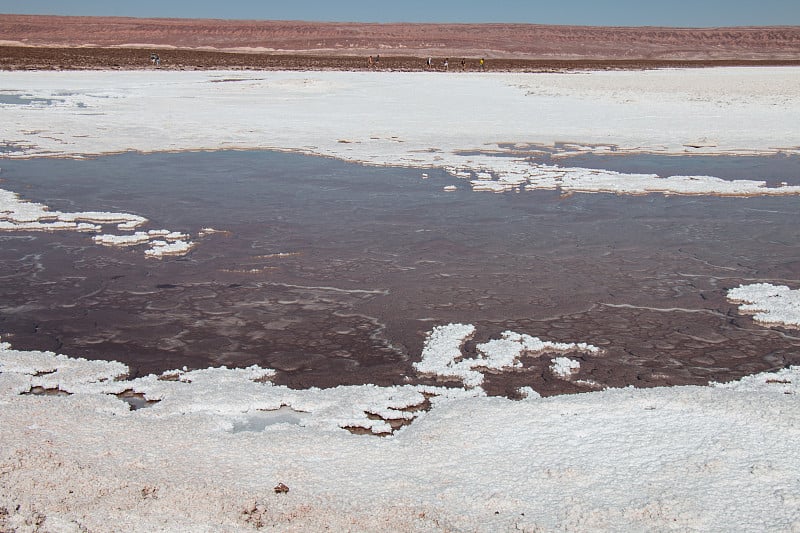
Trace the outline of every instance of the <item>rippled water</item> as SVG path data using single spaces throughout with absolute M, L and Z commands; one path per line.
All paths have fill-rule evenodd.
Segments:
M 209 226 L 224 231 L 201 239 L 189 257 L 148 261 L 140 250 L 103 248 L 81 234 L 0 233 L 0 329 L 17 348 L 57 350 L 70 355 L 124 361 L 138 374 L 183 367 L 260 365 L 280 370 L 276 381 L 298 387 L 359 383 L 387 384 L 425 381 L 412 372 L 426 334 L 435 325 L 451 322 L 474 323 L 478 332 L 466 351 L 508 329 L 555 341 L 592 343 L 605 348 L 601 356 L 584 356 L 580 373 L 569 383 L 548 374 L 549 357 L 527 357 L 524 371 L 486 377 L 490 392 L 511 394 L 523 384 L 547 394 L 629 384 L 644 386 L 725 380 L 799 361 L 800 333 L 755 325 L 725 300 L 725 290 L 751 280 L 795 284 L 800 277 L 797 219 L 799 198 L 625 197 L 602 194 L 578 194 L 563 198 L 554 192 L 472 193 L 466 183 L 433 169 L 425 180 L 420 170 L 368 167 L 321 158 L 270 152 L 217 152 L 144 155 L 126 154 L 83 160 L 2 161 L 1 186 L 61 210 L 104 210 L 137 213 L 151 219 L 151 226 L 192 233 Z M 583 157 L 562 164 L 669 174 L 703 174 L 798 183 L 798 158 Z M 449 193 L 441 188 L 455 184 L 459 190 Z

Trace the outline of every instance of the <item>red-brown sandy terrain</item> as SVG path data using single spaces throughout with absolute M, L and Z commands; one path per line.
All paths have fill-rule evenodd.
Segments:
M 168 47 L 225 51 L 295 52 L 338 56 L 374 54 L 412 56 L 512 58 L 520 59 L 639 60 L 800 60 L 800 27 L 751 27 L 688 29 L 682 28 L 553 26 L 518 24 L 385 24 L 177 19 L 154 19 L 12 15 L 0 15 L 0 44 L 51 47 Z

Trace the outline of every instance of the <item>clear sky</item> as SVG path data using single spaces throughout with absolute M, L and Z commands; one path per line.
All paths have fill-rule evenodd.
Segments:
M 379 22 L 517 22 L 521 23 L 629 26 L 715 27 L 719 26 L 800 25 L 800 0 L 487 0 L 394 0 L 390 2 L 356 0 L 46 0 L 0 0 L 0 13 L 111 16 L 293 20 Z

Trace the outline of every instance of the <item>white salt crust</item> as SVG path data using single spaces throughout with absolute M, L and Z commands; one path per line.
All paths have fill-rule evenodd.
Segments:
M 137 215 L 121 213 L 99 212 L 87 212 L 67 213 L 59 211 L 52 211 L 45 205 L 24 200 L 16 193 L 0 189 L 0 231 L 18 232 L 25 231 L 71 231 L 96 233 L 102 231 L 104 225 L 114 224 L 120 232 L 133 230 L 147 223 L 147 219 Z M 103 234 L 92 236 L 93 241 L 101 245 L 125 247 L 148 244 L 149 248 L 144 251 L 147 257 L 181 256 L 189 252 L 196 244 L 188 240 L 188 235 L 163 229 L 159 230 L 140 231 L 130 234 Z
M 800 502 L 796 489 L 800 460 L 795 448 L 800 436 L 800 366 L 748 377 L 736 382 L 706 387 L 630 388 L 542 399 L 527 388 L 524 402 L 476 396 L 474 391 L 428 387 L 342 387 L 296 391 L 269 383 L 273 371 L 259 368 L 179 371 L 125 381 L 125 365 L 70 358 L 45 352 L 16 351 L 2 342 L 0 354 L 0 529 L 11 531 L 254 531 L 266 528 L 285 530 L 386 531 L 523 530 L 614 531 L 618 530 L 791 531 L 800 527 Z M 338 428 L 354 424 L 372 431 L 389 430 L 382 418 L 409 419 L 417 420 L 388 438 L 353 435 Z M 133 390 L 158 403 L 136 410 L 113 394 Z M 20 395 L 33 387 L 58 388 L 71 396 Z M 428 413 L 409 410 L 431 394 L 437 394 Z M 282 482 L 290 491 L 276 495 L 273 488 Z
M 501 338 L 477 346 L 482 357 L 474 359 L 462 359 L 461 342 L 475 330 L 473 325 L 451 324 L 434 328 L 426 341 L 421 362 L 414 365 L 419 371 L 445 378 L 462 377 L 467 389 L 423 386 L 379 387 L 372 385 L 326 389 L 294 390 L 268 383 L 275 371 L 254 366 L 246 369 L 213 368 L 191 371 L 176 370 L 161 376 L 148 376 L 128 381 L 120 379 L 128 372 L 125 366 L 115 362 L 88 361 L 45 352 L 25 352 L 12 350 L 9 344 L 0 342 L 0 392 L 23 393 L 35 386 L 74 394 L 118 394 L 127 390 L 143 395 L 145 399 L 160 401 L 147 412 L 156 417 L 200 411 L 228 416 L 276 410 L 284 406 L 307 415 L 301 425 L 331 430 L 355 426 L 379 434 L 393 431 L 387 420 L 410 420 L 416 417 L 416 412 L 404 410 L 430 401 L 434 406 L 455 398 L 483 396 L 481 368 L 499 371 L 520 367 L 519 357 L 525 353 L 582 351 L 597 354 L 599 349 L 586 345 L 543 342 L 537 338 L 508 331 Z
M 558 357 L 553 359 L 550 368 L 551 372 L 558 377 L 564 379 L 568 379 L 580 370 L 580 361 L 579 361 L 565 357 Z
M 742 285 L 728 291 L 727 297 L 731 302 L 740 303 L 739 310 L 744 313 L 752 313 L 755 321 L 765 325 L 779 325 L 791 327 L 800 327 L 800 290 L 781 285 L 774 285 L 767 283 L 755 283 L 757 284 Z
M 453 175 L 468 179 L 474 190 L 499 192 L 511 190 L 556 189 L 566 192 L 652 193 L 735 196 L 800 194 L 798 186 L 767 187 L 760 177 L 732 182 L 709 176 L 663 176 L 609 172 L 542 164 L 535 159 L 536 149 L 545 147 L 556 157 L 580 153 L 742 154 L 800 153 L 800 88 L 797 83 L 797 67 L 772 67 L 563 73 L 520 73 L 268 72 L 178 72 L 174 71 L 4 72 L 2 90 L 51 104 L 0 105 L 1 141 L 9 146 L 6 157 L 79 156 L 134 150 L 146 152 L 206 149 L 274 149 L 321 155 L 370 164 L 445 169 Z
M 463 358 L 462 348 L 465 342 L 471 338 L 475 332 L 474 325 L 454 324 L 435 327 L 428 335 L 421 356 L 421 361 L 414 363 L 414 368 L 421 373 L 435 376 L 446 379 L 458 379 L 469 389 L 479 389 L 484 380 L 484 374 L 479 369 L 503 370 L 523 367 L 520 358 L 524 355 L 531 355 L 546 353 L 578 352 L 592 354 L 600 354 L 600 348 L 584 343 L 560 343 L 543 341 L 537 337 L 508 331 L 503 332 L 500 338 L 476 345 L 478 356 L 474 358 Z M 580 366 L 577 362 L 565 363 L 570 359 L 559 357 L 553 359 L 554 373 L 563 379 L 577 372 Z M 564 368 L 570 368 L 567 373 L 562 372 Z

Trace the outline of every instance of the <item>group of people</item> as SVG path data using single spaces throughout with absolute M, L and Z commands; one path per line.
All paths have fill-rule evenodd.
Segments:
M 368 55 L 368 68 L 378 67 L 380 60 L 380 55 L 372 56 L 374 55 Z M 431 70 L 436 69 L 433 57 L 428 57 L 426 61 L 426 66 L 427 70 Z M 449 71 L 449 58 L 444 58 L 440 65 L 441 65 L 440 70 Z M 460 62 L 461 70 L 463 71 L 467 70 L 467 58 L 462 58 Z M 478 64 L 479 70 L 485 70 L 485 59 L 480 57 Z
M 433 59 L 432 57 L 428 57 L 426 61 L 426 66 L 428 70 L 434 69 Z M 449 69 L 449 58 L 445 58 L 442 63 L 442 69 L 446 71 Z M 485 59 L 480 57 L 479 64 L 479 70 L 485 70 Z M 462 58 L 461 63 L 461 70 L 466 70 L 467 62 L 466 58 Z

